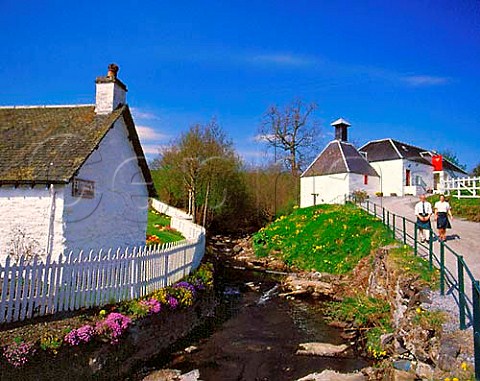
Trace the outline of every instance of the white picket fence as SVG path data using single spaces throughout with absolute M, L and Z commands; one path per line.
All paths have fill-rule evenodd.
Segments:
M 205 229 L 191 222 L 175 216 L 171 221 L 171 225 L 185 236 L 185 240 L 160 245 L 94 252 L 71 253 L 65 256 L 61 255 L 53 261 L 50 255 L 45 260 L 36 258 L 28 262 L 22 255 L 17 263 L 13 263 L 11 258 L 7 257 L 4 265 L 0 267 L 0 323 L 7 323 L 64 311 L 71 311 L 143 297 L 165 286 L 170 285 L 184 277 L 199 266 L 205 251 Z
M 442 180 L 440 183 L 440 192 L 447 195 L 451 195 L 457 198 L 480 198 L 480 177 L 464 177 L 462 178 L 453 178 L 446 180 Z
M 182 219 L 187 220 L 191 220 L 193 216 L 184 211 L 180 209 L 176 208 L 156 199 L 150 198 L 150 203 L 151 207 L 158 211 L 171 217 L 181 218 Z

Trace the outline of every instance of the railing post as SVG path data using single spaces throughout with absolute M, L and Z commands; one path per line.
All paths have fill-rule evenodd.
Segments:
M 440 240 L 440 292 L 442 296 L 445 295 L 445 251 L 444 242 Z
M 473 311 L 473 329 L 474 353 L 475 375 L 475 379 L 480 381 L 480 297 L 479 292 L 480 288 L 480 284 L 478 280 L 472 280 L 472 289 Z
M 404 217 L 402 217 L 403 224 L 402 228 L 403 226 L 403 242 L 405 246 L 407 242 L 406 227 L 406 218 Z
M 458 255 L 457 258 L 458 283 L 459 297 L 459 315 L 460 329 L 465 331 L 466 327 L 466 319 L 465 312 L 466 300 L 465 296 L 464 277 L 464 265 L 463 256 Z
M 429 267 L 431 271 L 433 268 L 433 232 L 432 228 L 430 228 L 429 233 Z
M 396 216 L 393 212 L 392 215 L 392 230 L 393 238 L 395 241 L 396 235 Z
M 387 224 L 386 222 L 387 227 L 390 227 L 390 213 L 387 209 Z
M 385 208 L 382 208 L 382 222 L 385 226 Z
M 414 255 L 417 256 L 418 252 L 418 228 L 416 222 L 414 225 Z
M 369 213 L 370 212 L 369 207 L 369 200 L 367 200 L 367 212 Z
M 373 205 L 374 209 L 374 216 L 377 217 L 376 206 L 375 202 Z

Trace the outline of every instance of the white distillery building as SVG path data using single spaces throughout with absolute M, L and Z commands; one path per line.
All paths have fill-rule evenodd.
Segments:
M 154 196 L 155 192 L 147 164 L 126 99 L 127 87 L 117 78 L 118 66 L 111 64 L 107 76 L 96 78 L 96 100 L 94 105 L 5 107 L 0 108 L 0 229 L 0 261 L 10 254 L 45 255 L 50 254 L 56 258 L 61 252 L 143 245 L 145 242 L 149 196 Z
M 378 191 L 383 193 L 384 196 L 392 196 L 417 195 L 421 193 L 432 193 L 437 190 L 441 180 L 446 180 L 454 178 L 463 177 L 467 175 L 465 171 L 443 157 L 442 169 L 436 172 L 432 161 L 437 152 L 427 149 L 418 147 L 392 139 L 382 139 L 368 142 L 359 149 L 379 175 L 381 180 L 381 187 Z
M 436 191 L 442 179 L 446 180 L 466 176 L 465 171 L 444 158 L 441 170 L 435 170 L 432 160 L 436 155 L 435 151 L 417 147 L 391 139 L 385 139 L 368 142 L 358 150 L 347 141 L 349 124 L 346 120 L 341 118 L 331 123 L 335 130 L 335 140 L 331 141 L 310 165 L 301 176 L 300 185 L 300 206 L 305 207 L 325 203 L 343 203 L 346 196 L 350 195 L 355 191 L 365 191 L 368 195 L 381 194 L 385 196 L 394 196 L 415 195 Z
M 343 203 L 346 195 L 351 194 L 354 190 L 364 189 L 369 193 L 376 192 L 379 187 L 379 175 L 360 152 L 348 141 L 348 129 L 351 125 L 345 120 L 341 118 L 331 124 L 335 129 L 335 139 L 328 143 L 324 149 L 303 173 L 300 180 L 300 207 L 306 207 L 319 204 L 328 203 Z

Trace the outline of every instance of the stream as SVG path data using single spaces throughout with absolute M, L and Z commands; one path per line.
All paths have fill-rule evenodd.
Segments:
M 298 344 L 308 342 L 322 342 L 334 344 L 349 343 L 340 337 L 342 330 L 328 326 L 322 316 L 322 302 L 309 300 L 287 299 L 278 296 L 281 276 L 261 272 L 237 269 L 230 267 L 218 266 L 217 275 L 217 293 L 219 301 L 215 315 L 211 318 L 206 319 L 205 323 L 180 343 L 169 356 L 162 356 L 149 362 L 149 369 L 177 369 L 185 373 L 198 369 L 202 381 L 224 381 L 237 380 L 254 381 L 258 380 L 291 381 L 325 369 L 331 369 L 346 373 L 368 366 L 369 362 L 350 350 L 345 357 L 332 358 L 317 356 L 304 356 L 295 354 Z

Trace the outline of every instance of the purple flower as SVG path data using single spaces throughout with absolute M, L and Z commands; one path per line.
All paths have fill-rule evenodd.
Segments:
M 140 303 L 148 308 L 148 311 L 153 314 L 159 313 L 161 309 L 161 305 L 159 301 L 153 298 L 152 298 L 148 300 L 149 301 L 145 300 L 141 301 Z
M 175 288 L 183 288 L 192 292 L 193 293 L 195 293 L 195 286 L 185 281 L 182 281 L 177 283 L 172 287 Z
M 193 284 L 196 290 L 205 290 L 205 286 L 202 281 L 201 279 L 196 279 L 194 284 Z
M 174 297 L 172 296 L 168 296 L 167 298 L 167 302 L 169 306 L 171 309 L 175 309 L 177 308 L 179 304 L 178 300 Z
M 68 343 L 73 346 L 78 345 L 81 343 L 87 343 L 92 340 L 95 334 L 95 330 L 92 326 L 88 325 L 85 325 L 77 329 L 74 329 L 65 336 L 64 340 Z
M 4 350 L 3 355 L 7 361 L 9 363 L 15 367 L 19 367 L 27 363 L 30 357 L 35 353 L 35 349 L 33 347 L 33 343 L 26 343 L 23 342 L 19 343 L 14 343 L 8 346 Z
M 96 331 L 101 334 L 104 334 L 108 336 L 113 344 L 118 343 L 119 337 L 121 336 L 131 323 L 131 319 L 128 317 L 119 313 L 112 312 L 108 315 L 106 319 L 102 321 L 97 323 L 96 327 Z

